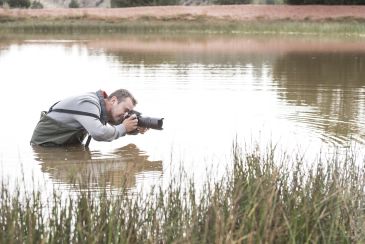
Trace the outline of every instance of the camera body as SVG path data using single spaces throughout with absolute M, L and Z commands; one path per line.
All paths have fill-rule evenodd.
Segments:
M 136 124 L 140 127 L 149 128 L 157 130 L 162 130 L 163 123 L 163 119 L 165 118 L 158 118 L 146 117 L 142 116 L 140 112 L 133 110 L 132 110 L 128 112 L 128 113 L 125 117 L 125 119 L 128 118 L 134 114 L 135 114 L 137 119 L 138 119 L 138 124 Z

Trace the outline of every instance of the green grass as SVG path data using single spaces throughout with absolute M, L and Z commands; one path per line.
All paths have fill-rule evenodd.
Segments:
M 7 243 L 230 243 L 364 243 L 365 237 L 363 230 L 365 226 L 365 176 L 364 165 L 358 166 L 352 156 L 347 156 L 341 160 L 337 157 L 314 162 L 312 168 L 305 167 L 300 159 L 291 160 L 286 157 L 278 160 L 274 157 L 274 149 L 264 153 L 257 150 L 243 153 L 237 144 L 234 148 L 232 166 L 220 180 L 207 180 L 202 190 L 198 190 L 193 180 L 181 170 L 180 177 L 174 177 L 165 189 L 155 185 L 149 194 L 127 194 L 123 187 L 117 195 L 106 191 L 96 195 L 91 191 L 81 191 L 75 196 L 63 197 L 57 192 L 48 197 L 48 202 L 44 202 L 41 191 L 29 192 L 23 198 L 20 190 L 10 191 L 6 184 L 1 184 L 0 195 L 0 243 Z
M 203 17 L 192 20 L 171 19 L 163 20 L 157 20 L 146 17 L 133 21 L 128 21 L 88 20 L 87 18 L 79 17 L 81 18 L 67 19 L 44 20 L 30 19 L 24 20 L 12 19 L 0 21 L 0 33 L 4 34 L 21 33 L 58 34 L 56 33 L 75 34 L 91 33 L 98 34 L 127 33 L 139 33 L 176 34 L 270 34 L 311 35 L 359 35 L 361 36 L 365 34 L 365 25 L 364 21 L 347 19 L 343 20 L 311 21 L 293 21 L 287 20 L 267 21 L 258 19 L 257 21 L 230 21 L 210 20 Z

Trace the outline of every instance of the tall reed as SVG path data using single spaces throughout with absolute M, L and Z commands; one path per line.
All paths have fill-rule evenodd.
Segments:
M 75 196 L 63 197 L 56 190 L 46 203 L 42 199 L 42 192 L 34 191 L 22 197 L 20 189 L 11 192 L 6 184 L 1 184 L 0 215 L 0 243 L 7 243 L 230 243 L 363 243 L 365 239 L 364 229 L 365 225 L 365 178 L 364 165 L 358 165 L 350 154 L 342 158 L 335 156 L 329 160 L 321 158 L 309 168 L 299 159 L 295 160 L 291 158 L 276 159 L 274 149 L 262 152 L 258 149 L 246 153 L 236 145 L 233 151 L 232 168 L 228 169 L 224 177 L 218 180 L 207 180 L 202 187 L 196 186 L 193 180 L 181 170 L 180 177 L 174 177 L 166 187 L 154 186 L 148 194 L 128 194 L 126 188 L 122 188 L 118 194 L 111 194 L 106 189 L 95 196 L 92 190 L 79 192 Z

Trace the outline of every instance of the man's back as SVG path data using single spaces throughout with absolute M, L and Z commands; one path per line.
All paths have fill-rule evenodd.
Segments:
M 111 125 L 107 124 L 108 117 L 104 99 L 106 98 L 106 94 L 100 90 L 96 92 L 87 93 L 79 96 L 70 97 L 60 101 L 51 107 L 50 111 L 42 116 L 35 129 L 31 141 L 32 144 L 50 146 L 77 144 L 81 144 L 86 134 L 89 133 L 93 139 L 100 141 L 111 141 L 125 135 L 126 131 L 125 127 L 121 124 L 117 125 Z

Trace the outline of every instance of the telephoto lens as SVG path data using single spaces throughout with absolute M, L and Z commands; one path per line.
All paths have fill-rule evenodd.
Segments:
M 155 118 L 149 117 L 137 116 L 138 122 L 138 126 L 148 128 L 159 130 L 162 130 L 163 122 L 163 118 Z
M 163 120 L 164 118 L 143 117 L 140 112 L 136 111 L 137 110 L 132 110 L 131 112 L 130 110 L 125 118 L 127 118 L 134 114 L 135 114 L 138 120 L 138 124 L 136 124 L 140 127 L 149 128 L 157 130 L 162 130 L 163 122 Z

